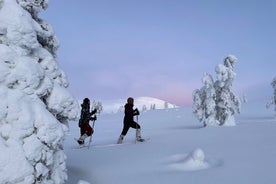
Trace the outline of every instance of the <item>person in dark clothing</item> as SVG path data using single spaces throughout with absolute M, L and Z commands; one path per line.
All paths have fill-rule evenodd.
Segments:
M 95 109 L 90 112 L 90 100 L 87 98 L 86 97 L 83 101 L 82 105 L 81 103 L 82 110 L 81 108 L 81 113 L 79 121 L 80 133 L 80 139 L 79 137 L 78 142 L 80 145 L 84 144 L 84 141 L 86 137 L 92 136 L 92 135 L 94 131 L 92 127 L 90 126 L 89 122 L 90 120 L 94 121 L 98 118 L 96 116 L 92 116 L 98 111 Z
M 127 102 L 124 107 L 125 109 L 125 114 L 123 123 L 124 123 L 123 129 L 121 134 L 117 142 L 119 144 L 121 144 L 125 135 L 126 135 L 130 127 L 136 129 L 136 140 L 138 141 L 142 141 L 145 139 L 142 139 L 141 134 L 141 129 L 140 125 L 136 122 L 134 121 L 133 117 L 140 114 L 137 108 L 134 111 L 133 109 L 134 103 L 134 99 L 131 97 L 130 96 L 127 100 Z

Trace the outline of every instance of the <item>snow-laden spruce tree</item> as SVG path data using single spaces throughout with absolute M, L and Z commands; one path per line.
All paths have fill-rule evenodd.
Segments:
M 193 94 L 193 100 L 194 102 L 193 107 L 193 111 L 197 116 L 200 121 L 203 122 L 204 126 L 211 125 L 218 125 L 219 123 L 216 119 L 216 93 L 214 88 L 214 84 L 212 76 L 206 73 L 205 73 L 202 80 L 204 86 L 200 89 L 195 90 Z
M 76 118 L 79 111 L 77 102 L 67 90 L 68 84 L 65 74 L 58 66 L 56 60 L 56 51 L 59 44 L 50 25 L 38 17 L 39 10 L 47 8 L 47 0 L 0 0 L 0 106 L 0 183 L 27 184 L 37 183 L 50 184 L 57 184 L 64 183 L 67 178 L 65 161 L 66 157 L 63 150 L 63 142 L 65 134 L 67 130 L 67 121 Z
M 237 59 L 234 55 L 229 55 L 224 59 L 224 63 L 220 64 L 216 67 L 215 71 L 217 75 L 217 79 L 214 83 L 212 76 L 206 73 L 203 78 L 203 82 L 204 86 L 200 89 L 195 90 L 193 94 L 193 112 L 198 118 L 206 126 L 211 126 L 220 125 L 231 126 L 235 125 L 234 113 L 240 113 L 240 100 L 236 96 L 231 90 L 232 85 L 236 75 L 233 69 Z
M 276 76 L 272 81 L 271 83 L 272 87 L 274 90 L 274 97 L 272 97 L 272 98 L 267 104 L 267 108 L 268 108 L 272 105 L 274 105 L 274 109 L 276 113 Z

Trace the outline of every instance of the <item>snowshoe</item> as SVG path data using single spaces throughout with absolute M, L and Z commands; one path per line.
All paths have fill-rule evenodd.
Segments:
M 79 140 L 76 141 L 79 143 L 79 145 L 83 145 L 84 144 L 84 140 L 79 139 Z
M 146 140 L 144 139 L 140 137 L 141 138 L 137 138 L 136 141 L 139 142 L 144 142 Z

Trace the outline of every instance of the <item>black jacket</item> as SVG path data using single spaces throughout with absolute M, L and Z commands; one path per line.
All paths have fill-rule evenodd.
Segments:
M 129 103 L 125 104 L 125 110 L 124 123 L 131 122 L 133 121 L 133 117 L 136 115 L 139 115 L 139 113 L 138 109 L 133 110 L 133 105 L 131 104 L 127 104 Z
M 96 113 L 96 110 L 92 110 L 94 111 L 90 112 L 90 106 L 86 104 L 82 104 L 81 107 L 82 105 L 81 113 L 79 121 L 79 127 L 80 127 L 85 124 L 89 124 L 89 121 L 92 120 L 96 120 L 96 118 L 91 116 Z

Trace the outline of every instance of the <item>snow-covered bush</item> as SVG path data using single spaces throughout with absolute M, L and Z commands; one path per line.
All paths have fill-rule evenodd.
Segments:
M 235 63 L 237 59 L 234 55 L 229 55 L 224 59 L 224 63 L 217 66 L 215 70 L 217 75 L 217 79 L 215 82 L 210 74 L 205 74 L 202 80 L 204 85 L 201 89 L 196 89 L 193 94 L 193 112 L 201 122 L 203 122 L 204 126 L 226 125 L 229 126 L 235 125 L 234 113 L 240 113 L 240 101 L 231 90 L 232 84 L 234 80 L 236 75 L 234 71 L 233 71 Z
M 101 114 L 101 113 L 103 110 L 102 102 L 98 101 L 96 101 L 94 100 L 92 104 L 91 110 L 92 109 L 96 109 L 97 110 L 97 114 Z
M 274 105 L 274 109 L 276 113 L 276 77 L 272 80 L 271 84 L 274 90 L 274 97 L 272 97 L 272 98 L 267 104 L 267 108 L 268 108 L 272 105 Z
M 79 110 L 77 102 L 67 89 L 68 85 L 67 79 L 64 73 L 58 66 L 55 56 L 59 44 L 50 25 L 38 18 L 39 11 L 47 7 L 47 0 L 0 0 L 0 106 L 0 171 L 0 183 L 18 183 L 22 184 L 39 183 L 51 184 L 64 183 L 67 178 L 65 161 L 66 157 L 63 151 L 63 142 L 67 126 L 68 120 L 76 119 Z

